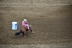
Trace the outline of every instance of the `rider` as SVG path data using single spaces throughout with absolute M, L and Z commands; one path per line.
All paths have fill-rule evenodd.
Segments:
M 27 19 L 24 19 L 22 22 L 22 28 L 19 32 L 15 33 L 16 36 L 20 34 L 21 32 L 23 35 L 25 39 L 26 37 L 26 31 L 30 30 L 30 33 L 31 31 L 33 35 L 34 33 L 31 28 L 27 21 Z

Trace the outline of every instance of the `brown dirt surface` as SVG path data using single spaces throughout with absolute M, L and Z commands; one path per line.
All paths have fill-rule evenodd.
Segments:
M 52 6 L 54 5 L 42 4 L 38 5 L 40 4 L 35 5 L 37 4 L 27 4 L 25 5 L 24 3 L 24 6 L 20 6 L 20 4 L 18 8 L 18 6 L 13 6 L 13 7 L 9 5 L 10 6 L 4 7 L 0 7 L 0 44 L 7 45 L 11 45 L 9 44 L 15 45 L 28 44 L 26 45 L 31 44 L 45 44 L 60 43 L 72 43 L 72 5 L 58 5 L 60 6 L 56 5 Z M 25 18 L 29 21 L 27 22 L 32 25 L 32 28 L 35 33 L 36 34 L 32 34 L 29 32 L 28 31 L 27 36 L 26 40 L 25 38 L 23 38 L 22 34 L 18 36 L 13 35 L 21 29 L 21 23 L 24 18 Z M 11 26 L 13 21 L 17 21 L 18 23 L 18 29 L 15 31 L 12 30 L 11 28 L 12 28 Z M 26 6 L 27 5 L 29 6 Z

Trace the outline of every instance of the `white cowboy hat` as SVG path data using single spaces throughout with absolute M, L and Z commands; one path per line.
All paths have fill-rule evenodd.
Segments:
M 27 23 L 27 19 L 23 19 L 25 20 L 23 21 Z

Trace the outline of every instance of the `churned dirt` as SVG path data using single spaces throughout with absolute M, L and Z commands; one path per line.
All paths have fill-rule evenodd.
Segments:
M 16 45 L 19 44 L 17 45 L 25 44 L 29 45 L 27 44 L 44 44 L 59 43 L 72 43 L 72 5 L 54 5 L 42 4 L 38 5 L 40 4 L 35 4 L 31 3 L 33 4 L 26 4 L 25 6 L 25 4 L 22 6 L 18 5 L 20 6 L 16 6 L 16 4 L 12 6 L 11 4 L 11 7 L 9 3 L 9 6 L 1 7 L 0 8 L 0 44 L 7 45 L 14 44 L 12 45 Z M 21 29 L 21 23 L 24 18 L 25 18 L 29 21 L 27 22 L 32 25 L 33 26 L 31 26 L 33 30 L 35 33 L 36 34 L 31 34 L 29 31 L 27 34 L 27 38 L 23 38 L 22 34 L 18 36 L 13 35 Z M 18 23 L 18 29 L 14 31 L 11 26 L 12 26 L 12 22 L 14 21 L 17 21 Z

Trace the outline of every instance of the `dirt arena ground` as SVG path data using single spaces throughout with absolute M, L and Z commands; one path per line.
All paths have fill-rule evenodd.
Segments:
M 66 43 L 72 43 L 72 15 L 71 17 L 72 13 L 72 5 L 54 5 L 42 4 L 38 5 L 40 4 L 35 4 L 31 3 L 33 4 L 27 4 L 26 5 L 24 3 L 22 6 L 17 4 L 14 5 L 16 6 L 11 6 L 10 4 L 7 6 L 0 7 L 0 45 L 26 45 L 35 44 L 33 45 L 40 44 L 48 44 L 46 45 L 51 44 Z M 31 34 L 29 31 L 27 34 L 27 38 L 25 38 L 27 39 L 23 38 L 22 34 L 18 36 L 15 36 L 14 34 L 21 29 L 21 23 L 24 18 L 26 18 L 28 21 L 30 25 L 31 23 L 32 27 L 32 28 L 35 33 L 36 34 Z M 18 29 L 15 31 L 12 30 L 11 27 L 13 21 L 17 21 L 18 23 Z M 29 6 L 25 6 L 27 5 L 28 5 Z
M 30 8 L 23 8 L 25 7 L 17 8 L 5 7 L 1 7 L 0 10 L 2 10 L 0 13 L 0 26 L 1 24 L 0 29 L 0 44 L 43 44 L 58 43 L 72 43 L 72 24 L 71 19 L 72 21 L 72 15 L 71 17 L 72 13 L 72 8 L 71 10 L 72 6 L 50 6 L 44 9 L 36 8 L 31 9 L 33 10 L 31 14 L 31 10 L 28 9 Z M 15 32 L 19 31 L 21 27 L 21 22 L 24 18 L 28 19 L 28 21 L 32 26 L 32 28 L 35 33 L 34 35 L 30 33 L 28 35 L 26 39 L 23 38 L 22 35 L 16 37 L 15 35 L 14 37 Z M 18 30 L 14 31 L 11 29 L 11 25 L 12 21 L 17 21 L 19 26 L 17 27 L 19 27 Z M 28 10 L 30 12 L 25 12 Z

